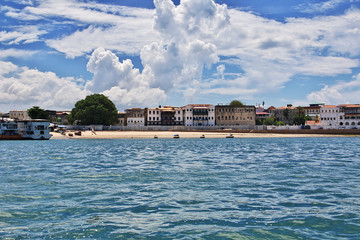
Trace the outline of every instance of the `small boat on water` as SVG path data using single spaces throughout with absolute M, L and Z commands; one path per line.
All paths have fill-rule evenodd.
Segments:
M 173 138 L 180 138 L 179 134 L 174 134 Z
M 205 135 L 204 134 L 199 137 L 201 138 L 205 138 Z
M 159 137 L 156 135 L 155 134 L 154 139 L 157 139 Z
M 227 135 L 226 138 L 234 138 L 233 133 L 232 135 L 231 133 Z

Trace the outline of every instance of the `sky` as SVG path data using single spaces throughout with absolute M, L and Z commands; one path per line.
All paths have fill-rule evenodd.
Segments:
M 265 103 L 265 107 L 292 104 L 296 106 L 306 106 L 311 103 L 340 104 L 360 102 L 360 0 L 173 0 L 90 0 L 2 0 L 0 7 L 0 113 L 12 110 L 24 110 L 34 106 L 54 110 L 71 110 L 76 102 L 91 94 L 100 93 L 109 97 L 120 111 L 134 107 L 156 107 L 160 105 L 183 106 L 187 104 L 226 104 L 236 99 L 248 105 L 253 105 Z

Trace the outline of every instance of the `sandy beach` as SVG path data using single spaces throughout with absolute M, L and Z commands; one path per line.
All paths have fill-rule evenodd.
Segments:
M 178 134 L 180 138 L 200 138 L 203 134 L 207 138 L 224 138 L 230 133 L 226 132 L 197 132 L 165 131 L 98 131 L 94 133 L 91 131 L 82 131 L 80 136 L 74 134 L 74 132 L 68 132 L 64 135 L 55 132 L 51 132 L 52 136 L 53 135 L 51 139 L 150 139 L 156 136 L 160 139 L 164 138 L 165 139 L 173 138 L 174 134 Z M 346 137 L 343 135 L 319 134 L 290 134 L 268 133 L 232 133 L 235 138 L 282 138 L 305 137 Z

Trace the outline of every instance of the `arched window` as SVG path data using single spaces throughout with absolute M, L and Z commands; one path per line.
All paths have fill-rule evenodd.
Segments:
M 352 122 L 351 125 L 355 125 L 355 122 Z
M 340 122 L 341 127 L 343 124 L 344 126 L 343 122 Z
M 349 122 L 346 122 L 345 125 L 349 125 Z

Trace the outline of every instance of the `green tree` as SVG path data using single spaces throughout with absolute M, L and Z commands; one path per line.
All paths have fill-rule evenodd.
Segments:
M 296 125 L 305 125 L 305 122 L 309 120 L 312 120 L 310 116 L 306 116 L 305 113 L 304 109 L 301 106 L 297 107 L 296 112 L 296 113 L 293 118 L 293 123 Z
M 316 115 L 314 119 L 316 123 L 319 123 L 320 122 L 320 118 L 319 115 Z
M 255 124 L 258 125 L 263 125 L 263 120 L 261 119 L 256 119 L 256 120 Z
M 275 116 L 274 116 L 267 118 L 263 120 L 263 125 L 275 125 L 275 120 L 276 120 Z
M 232 103 L 229 104 L 229 106 L 234 107 L 241 107 L 245 105 L 240 101 L 238 100 L 234 100 L 230 102 Z
M 277 126 L 283 126 L 286 124 L 281 121 L 276 121 L 275 124 Z
M 33 106 L 33 107 L 27 110 L 27 112 L 30 118 L 33 119 L 48 119 L 49 117 L 48 113 L 43 109 L 42 109 L 38 106 Z
M 105 96 L 101 94 L 94 94 L 88 96 L 84 99 L 77 102 L 69 115 L 68 119 L 71 124 L 75 123 L 81 125 L 92 125 L 90 124 L 99 125 L 112 125 L 118 121 L 117 116 L 117 110 L 113 102 Z

